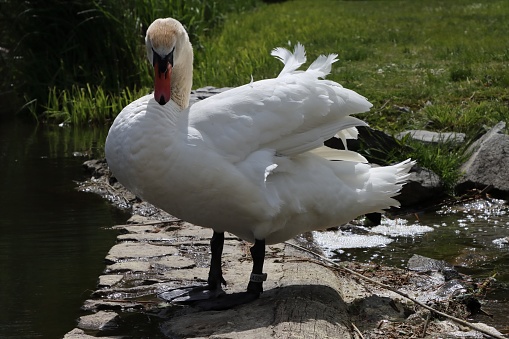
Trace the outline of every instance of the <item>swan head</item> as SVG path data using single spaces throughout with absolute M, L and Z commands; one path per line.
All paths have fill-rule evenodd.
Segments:
M 154 98 L 159 104 L 164 105 L 176 96 L 186 96 L 173 91 L 177 90 L 186 90 L 190 91 L 192 79 L 192 49 L 187 33 L 180 22 L 172 18 L 156 19 L 147 29 L 145 41 L 148 60 L 154 66 Z M 184 73 L 189 73 L 190 68 L 191 75 L 186 77 L 190 85 L 175 85 L 172 79 L 177 78 L 178 81 L 182 81 Z

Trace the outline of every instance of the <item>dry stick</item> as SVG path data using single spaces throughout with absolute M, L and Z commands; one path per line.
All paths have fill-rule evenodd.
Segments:
M 357 272 L 342 266 L 331 260 L 322 256 L 321 255 L 301 246 L 287 242 L 283 242 L 286 244 L 303 251 L 313 255 L 319 258 L 325 262 L 335 267 L 345 271 L 362 279 L 391 291 L 400 295 L 410 300 L 416 304 L 427 309 L 432 312 L 444 317 L 448 318 L 455 322 L 465 326 L 469 327 L 486 335 L 499 339 L 507 339 L 507 337 L 501 336 L 497 334 L 489 332 L 483 329 L 478 327 L 473 324 L 442 312 L 435 309 L 386 284 L 376 281 L 361 274 Z
M 432 312 L 429 312 L 427 316 L 426 321 L 424 325 L 422 336 L 424 338 L 426 335 L 427 328 L 431 318 L 432 314 Z
M 361 337 L 359 338 L 364 339 L 364 337 L 362 333 L 353 322 L 351 324 L 354 329 L 355 333 L 356 333 Z

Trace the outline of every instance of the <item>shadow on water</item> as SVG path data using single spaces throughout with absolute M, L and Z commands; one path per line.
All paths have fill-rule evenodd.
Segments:
M 37 126 L 14 120 L 10 121 L 0 120 L 0 259 L 0 338 L 59 338 L 74 327 L 82 304 L 96 286 L 98 277 L 104 268 L 104 257 L 114 242 L 117 234 L 106 228 L 125 221 L 128 215 L 112 207 L 98 196 L 77 192 L 75 181 L 83 181 L 86 176 L 81 164 L 87 159 L 82 154 L 92 155 L 100 149 L 107 132 L 106 128 L 98 129 L 76 130 L 68 127 L 48 126 Z

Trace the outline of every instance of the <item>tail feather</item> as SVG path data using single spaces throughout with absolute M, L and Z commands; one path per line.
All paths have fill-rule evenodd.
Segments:
M 272 49 L 271 55 L 275 57 L 284 63 L 284 69 L 280 72 L 279 76 L 295 71 L 303 64 L 306 62 L 306 56 L 305 49 L 303 45 L 298 42 L 294 49 L 294 53 L 290 52 L 288 49 L 280 47 Z
M 366 195 L 363 200 L 367 207 L 371 205 L 370 207 L 377 208 L 379 213 L 381 212 L 380 207 L 384 205 L 389 206 L 399 207 L 400 203 L 393 197 L 398 195 L 401 189 L 406 182 L 409 175 L 409 171 L 416 162 L 408 159 L 392 166 L 377 167 L 371 168 L 372 174 L 370 181 L 369 188 L 364 193 Z
M 339 60 L 337 58 L 338 54 L 331 54 L 327 56 L 323 55 L 320 55 L 308 68 L 308 72 L 311 72 L 316 73 L 315 77 L 319 77 L 323 78 L 329 74 L 330 74 L 332 64 Z

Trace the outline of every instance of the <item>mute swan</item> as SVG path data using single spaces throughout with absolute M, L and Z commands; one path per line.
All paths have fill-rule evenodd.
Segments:
M 372 168 L 361 155 L 348 151 L 330 150 L 323 152 L 323 142 L 336 135 L 343 139 L 357 136 L 355 126 L 367 125 L 349 114 L 367 112 L 372 105 L 362 96 L 332 81 L 322 79 L 329 73 L 337 55 L 320 56 L 304 71 L 297 70 L 306 60 L 304 46 L 297 44 L 293 53 L 283 48 L 275 48 L 271 53 L 285 64 L 277 78 L 253 82 L 216 95 L 188 107 L 193 73 L 193 50 L 184 27 L 175 18 L 156 19 L 146 31 L 146 45 L 148 60 L 154 66 L 155 76 L 154 94 L 145 96 L 131 103 L 119 113 L 109 131 L 105 147 L 106 158 L 112 172 L 121 184 L 141 198 L 179 218 L 214 230 L 211 242 L 211 263 L 207 286 L 201 288 L 209 298 L 219 295 L 222 303 L 214 309 L 228 308 L 258 298 L 266 276 L 263 272 L 265 245 L 282 242 L 304 232 L 338 225 L 347 222 L 360 215 L 400 205 L 393 197 L 398 194 L 413 163 L 409 160 L 392 166 Z M 220 269 L 225 230 L 252 243 L 253 269 L 246 292 L 229 298 L 222 292 L 221 285 L 226 283 Z

